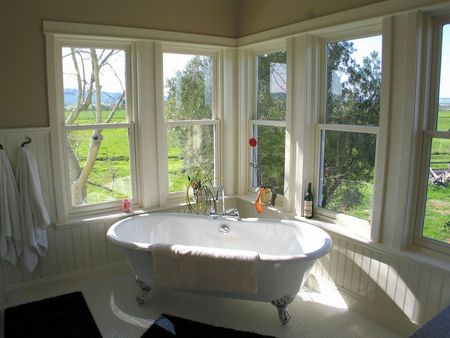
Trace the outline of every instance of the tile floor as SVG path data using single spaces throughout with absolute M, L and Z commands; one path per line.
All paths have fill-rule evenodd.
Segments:
M 285 327 L 279 321 L 275 307 L 268 303 L 235 300 L 186 294 L 153 289 L 148 296 L 144 305 L 140 306 L 134 301 L 138 290 L 132 275 L 128 273 L 106 279 L 89 281 L 79 285 L 67 285 L 63 288 L 56 288 L 31 297 L 28 301 L 43 298 L 44 293 L 47 297 L 78 290 L 82 291 L 97 324 L 104 337 L 140 337 L 152 323 L 161 313 L 165 313 L 214 325 L 271 335 L 282 338 L 311 337 L 343 337 L 347 338 L 356 337 L 399 337 L 395 334 L 372 321 L 346 308 L 345 303 L 335 291 L 333 295 L 313 292 L 304 289 L 290 305 L 289 309 L 292 315 L 291 320 Z M 3 320 L 1 315 L 0 328 Z M 4 334 L 2 328 L 0 335 Z M 7 306 L 16 305 L 11 303 Z

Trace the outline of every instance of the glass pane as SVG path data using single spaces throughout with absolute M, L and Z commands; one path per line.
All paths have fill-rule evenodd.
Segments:
M 326 123 L 332 123 L 354 125 L 365 125 L 378 126 L 379 120 L 380 103 L 381 81 L 381 60 L 382 36 L 371 37 L 353 40 L 344 40 L 327 44 L 327 92 L 326 115 Z
M 66 125 L 125 122 L 127 121 L 126 104 L 126 54 L 124 50 L 62 47 L 62 54 L 64 98 L 64 113 Z
M 257 145 L 253 151 L 253 158 L 252 163 L 258 167 L 253 170 L 252 187 L 267 186 L 276 189 L 277 193 L 283 195 L 284 193 L 284 180 L 285 158 L 285 127 L 261 126 L 254 126 L 253 131 L 254 138 L 257 139 Z
M 212 56 L 163 53 L 164 101 L 164 115 L 166 120 L 189 120 L 212 119 Z
M 130 170 L 130 153 L 128 128 L 118 128 L 116 129 L 90 130 L 75 130 L 67 132 L 68 148 L 69 177 L 71 184 L 72 204 L 75 205 L 93 204 L 118 200 L 126 198 L 132 198 L 132 190 Z
M 450 244 L 450 139 L 443 139 L 435 138 L 432 142 L 430 165 L 430 172 L 427 193 L 427 198 L 423 231 L 423 236 L 429 238 L 449 244 Z
M 436 129 L 442 131 L 450 131 L 450 24 L 443 25 L 442 40 L 440 80 L 439 104 L 437 124 Z
M 257 72 L 257 109 L 256 118 L 260 120 L 285 120 L 286 116 L 286 50 L 274 53 L 258 55 L 257 60 L 258 67 Z
M 203 183 L 214 183 L 214 126 L 210 125 L 196 126 L 189 126 L 167 127 L 168 168 L 169 192 L 185 191 L 188 185 L 188 176 L 196 179 Z
M 332 131 L 328 130 L 321 133 L 321 156 L 320 179 L 318 202 L 320 207 L 343 213 L 366 220 L 370 220 L 372 205 L 376 140 L 376 136 L 372 134 L 337 131 Z

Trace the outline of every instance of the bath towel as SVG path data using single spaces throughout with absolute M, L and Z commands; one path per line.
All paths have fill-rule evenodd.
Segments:
M 20 148 L 16 171 L 16 178 L 18 183 L 19 195 L 19 203 L 22 216 L 22 231 L 24 242 L 24 250 L 23 261 L 24 265 L 28 271 L 32 272 L 38 263 L 38 255 L 43 256 L 47 253 L 48 244 L 46 228 L 50 223 L 50 219 L 42 195 L 38 169 L 37 163 L 29 150 L 25 148 Z
M 228 292 L 253 294 L 257 292 L 257 274 L 258 254 L 252 251 L 234 250 L 212 248 L 192 246 L 174 245 L 157 245 L 152 247 L 152 258 L 154 278 L 157 283 L 163 286 L 172 288 L 221 291 Z
M 22 255 L 23 250 L 23 246 L 21 230 L 21 225 L 19 209 L 19 195 L 16 181 L 8 158 L 6 152 L 0 149 L 0 257 L 8 261 L 14 265 L 17 263 L 17 258 Z

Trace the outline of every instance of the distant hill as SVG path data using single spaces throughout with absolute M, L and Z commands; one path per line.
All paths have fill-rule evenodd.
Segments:
M 64 105 L 67 106 L 71 106 L 76 105 L 77 101 L 78 91 L 77 89 L 66 88 L 65 90 L 64 88 Z M 119 93 L 103 92 L 101 94 L 101 98 L 102 104 L 106 105 L 110 105 L 115 104 L 121 95 L 123 93 L 117 92 Z M 93 100 L 92 104 L 96 104 L 96 99 L 95 92 L 93 96 Z

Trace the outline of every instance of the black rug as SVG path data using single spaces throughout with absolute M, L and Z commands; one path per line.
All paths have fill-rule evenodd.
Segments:
M 32 338 L 73 338 L 77 337 L 90 338 L 102 338 L 101 334 L 90 312 L 86 302 L 81 292 L 76 292 L 17 306 L 6 309 L 4 314 L 5 334 L 5 338 L 17 338 L 21 337 Z
M 141 338 L 223 338 L 275 338 L 272 336 L 267 336 L 249 332 L 239 331 L 227 328 L 217 327 L 206 324 L 193 321 L 169 315 L 163 314 L 158 318 L 144 334 Z

